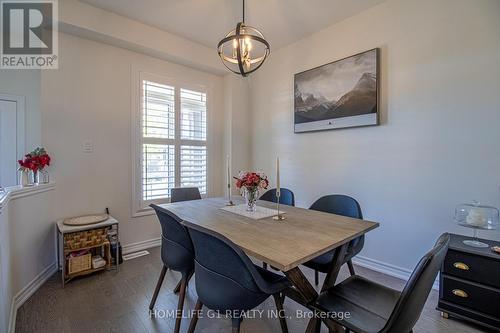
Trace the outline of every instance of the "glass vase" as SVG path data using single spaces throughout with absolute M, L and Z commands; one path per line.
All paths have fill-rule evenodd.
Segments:
M 259 194 L 258 188 L 244 188 L 244 192 L 243 194 L 245 199 L 246 205 L 246 211 L 251 212 L 255 212 L 256 210 L 256 201 L 258 200 Z
M 49 172 L 47 170 L 43 169 L 38 172 L 39 174 L 39 183 L 42 184 L 46 184 L 50 182 Z
M 39 182 L 39 175 L 38 171 L 29 170 L 28 182 L 28 186 L 30 186 L 37 185 Z
M 25 187 L 29 185 L 29 171 L 25 170 L 19 170 L 19 184 L 20 186 Z

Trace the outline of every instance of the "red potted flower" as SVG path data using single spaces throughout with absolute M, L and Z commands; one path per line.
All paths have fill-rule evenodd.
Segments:
M 258 172 L 253 172 L 243 171 L 239 173 L 238 177 L 234 177 L 236 180 L 236 186 L 244 197 L 247 205 L 247 211 L 252 212 L 256 212 L 256 202 L 259 196 L 259 189 L 267 189 L 269 183 L 266 175 L 262 173 Z
M 24 156 L 26 157 L 22 160 L 18 160 L 19 168 L 18 170 L 21 172 L 21 176 L 20 185 L 24 186 L 36 184 L 40 183 L 49 183 L 48 172 L 44 169 L 50 165 L 51 159 L 44 148 L 37 148 L 29 153 Z M 43 179 L 39 179 L 41 174 Z

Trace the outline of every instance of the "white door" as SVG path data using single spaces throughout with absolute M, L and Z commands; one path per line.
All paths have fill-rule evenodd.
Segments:
M 12 186 L 17 184 L 17 160 L 19 155 L 17 137 L 18 120 L 17 118 L 18 106 L 16 101 L 0 99 L 0 187 Z

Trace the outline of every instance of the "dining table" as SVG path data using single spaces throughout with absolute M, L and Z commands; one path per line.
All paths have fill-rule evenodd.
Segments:
M 380 223 L 291 206 L 279 206 L 285 218 L 281 220 L 275 220 L 272 216 L 256 219 L 227 210 L 228 199 L 220 197 L 163 204 L 159 206 L 177 216 L 185 226 L 195 225 L 218 233 L 226 237 L 244 251 L 248 256 L 268 264 L 285 274 L 293 286 L 286 291 L 286 296 L 305 306 L 307 306 L 316 300 L 318 293 L 299 267 L 306 262 L 312 259 L 335 249 L 333 259 L 321 289 L 324 291 L 334 286 L 350 241 L 378 227 Z M 265 209 L 276 209 L 276 203 L 259 200 L 256 205 Z M 308 326 L 308 331 L 314 332 L 320 320 L 311 320 Z M 243 198 L 237 197 L 232 199 L 236 206 L 245 204 Z

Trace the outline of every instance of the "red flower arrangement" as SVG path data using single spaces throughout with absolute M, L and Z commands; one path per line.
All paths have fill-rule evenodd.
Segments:
M 234 177 L 236 180 L 236 187 L 239 189 L 246 188 L 249 190 L 256 190 L 260 188 L 267 189 L 269 182 L 266 175 L 262 173 L 250 172 L 243 171 L 239 173 L 238 177 Z
M 19 171 L 27 171 L 32 170 L 30 171 L 36 172 L 45 168 L 45 167 L 50 165 L 51 158 L 47 153 L 44 148 L 36 148 L 35 150 L 25 155 L 24 160 L 18 160 L 19 166 L 20 164 Z

